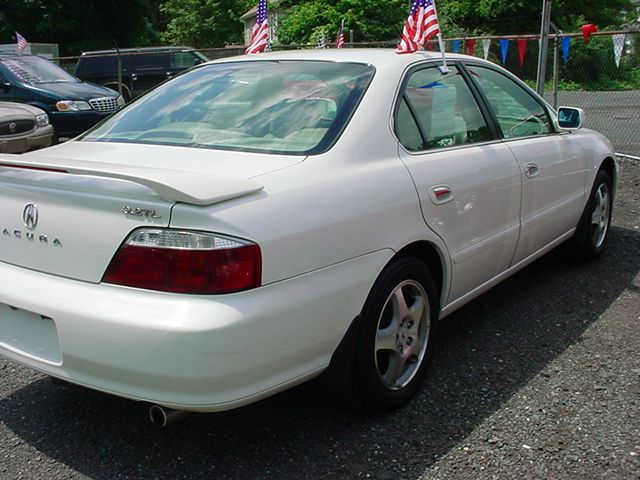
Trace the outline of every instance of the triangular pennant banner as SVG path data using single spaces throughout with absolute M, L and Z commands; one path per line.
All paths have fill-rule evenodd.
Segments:
M 571 38 L 567 36 L 565 36 L 561 39 L 562 57 L 564 64 L 568 62 L 571 43 Z
M 472 39 L 470 39 L 466 41 L 466 53 L 469 55 L 473 56 L 475 53 L 476 40 Z
M 489 39 L 483 39 L 482 43 L 483 45 L 483 47 L 484 59 L 487 60 L 489 55 L 489 52 L 491 44 L 491 40 Z
M 453 47 L 453 53 L 458 54 L 460 50 L 460 40 L 454 40 L 452 41 Z
M 617 34 L 612 36 L 613 43 L 614 47 L 614 53 L 616 65 L 619 69 L 621 59 L 625 44 L 626 36 L 625 34 Z
M 518 39 L 517 42 L 518 46 L 519 56 L 520 66 L 522 67 L 524 64 L 526 54 L 527 46 L 527 39 Z
M 500 44 L 502 61 L 503 65 L 506 64 L 508 50 L 510 41 L 507 39 L 503 39 L 499 41 Z

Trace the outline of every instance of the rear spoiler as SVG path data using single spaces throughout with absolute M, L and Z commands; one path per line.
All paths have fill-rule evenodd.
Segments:
M 257 182 L 233 177 L 213 176 L 199 173 L 155 168 L 142 168 L 123 165 L 114 165 L 97 162 L 92 162 L 69 159 L 58 159 L 50 162 L 39 158 L 35 161 L 25 156 L 8 154 L 0 154 L 0 168 L 24 169 L 78 175 L 86 175 L 111 178 L 129 181 L 146 186 L 167 202 L 179 202 L 202 206 L 209 205 L 257 192 L 263 190 L 264 186 Z

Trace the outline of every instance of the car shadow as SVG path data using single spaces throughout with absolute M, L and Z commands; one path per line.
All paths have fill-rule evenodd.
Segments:
M 95 479 L 138 478 L 294 479 L 357 478 L 369 475 L 373 478 L 415 479 L 462 440 L 540 372 L 545 374 L 550 363 L 571 345 L 579 342 L 583 334 L 632 282 L 640 269 L 640 258 L 637 254 L 640 232 L 613 227 L 607 253 L 600 259 L 586 264 L 569 259 L 563 249 L 555 250 L 442 322 L 431 370 L 421 391 L 404 409 L 387 414 L 365 414 L 344 406 L 311 383 L 238 410 L 216 414 L 191 415 L 162 431 L 148 424 L 146 406 L 80 388 L 55 384 L 42 378 L 0 400 L 1 421 L 24 443 L 82 474 Z

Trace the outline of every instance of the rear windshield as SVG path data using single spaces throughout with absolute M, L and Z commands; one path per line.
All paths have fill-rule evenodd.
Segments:
M 20 82 L 30 84 L 77 82 L 78 80 L 53 63 L 41 57 L 33 56 L 25 56 L 23 57 L 11 57 L 1 58 L 0 62 L 5 68 L 12 75 Z
M 329 148 L 336 140 L 357 106 L 374 73 L 373 67 L 362 64 L 319 61 L 247 61 L 203 66 L 158 87 L 83 136 L 81 141 L 116 142 L 168 145 L 180 145 L 192 147 L 292 154 L 304 154 L 319 153 Z

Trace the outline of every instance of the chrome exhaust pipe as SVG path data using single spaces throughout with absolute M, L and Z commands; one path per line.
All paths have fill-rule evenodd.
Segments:
M 188 412 L 179 410 L 175 410 L 161 406 L 157 405 L 152 405 L 149 409 L 149 418 L 152 424 L 159 428 L 163 428 L 177 421 L 186 416 Z

